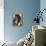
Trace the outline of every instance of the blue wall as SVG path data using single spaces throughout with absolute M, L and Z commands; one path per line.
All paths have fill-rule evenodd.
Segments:
M 4 33 L 5 37 L 5 40 L 10 41 L 17 41 L 21 38 L 23 37 L 31 30 L 32 26 L 32 25 L 36 24 L 33 22 L 34 17 L 36 17 L 35 11 L 36 13 L 37 9 L 39 12 L 40 6 L 40 1 L 38 0 L 4 0 L 5 4 L 3 5 L 5 5 L 4 10 L 4 16 L 5 14 L 4 19 L 4 25 L 5 35 Z M 21 27 L 13 27 L 11 23 L 12 23 L 12 15 L 14 11 L 19 11 L 23 13 L 23 27 L 19 28 Z

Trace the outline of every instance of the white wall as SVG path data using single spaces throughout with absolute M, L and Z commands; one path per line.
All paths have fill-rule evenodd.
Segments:
M 44 9 L 46 9 L 46 0 L 40 0 L 40 7 L 41 11 Z M 43 20 L 44 18 L 43 23 L 41 20 L 40 23 L 41 25 L 46 26 L 46 11 L 44 11 L 43 14 Z
M 4 0 L 0 0 L 0 42 L 4 41 Z

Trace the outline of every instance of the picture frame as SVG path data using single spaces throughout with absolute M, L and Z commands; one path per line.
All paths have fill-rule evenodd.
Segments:
M 22 12 L 16 12 L 13 14 L 13 18 L 12 22 L 13 26 L 22 26 L 23 24 L 23 16 Z

